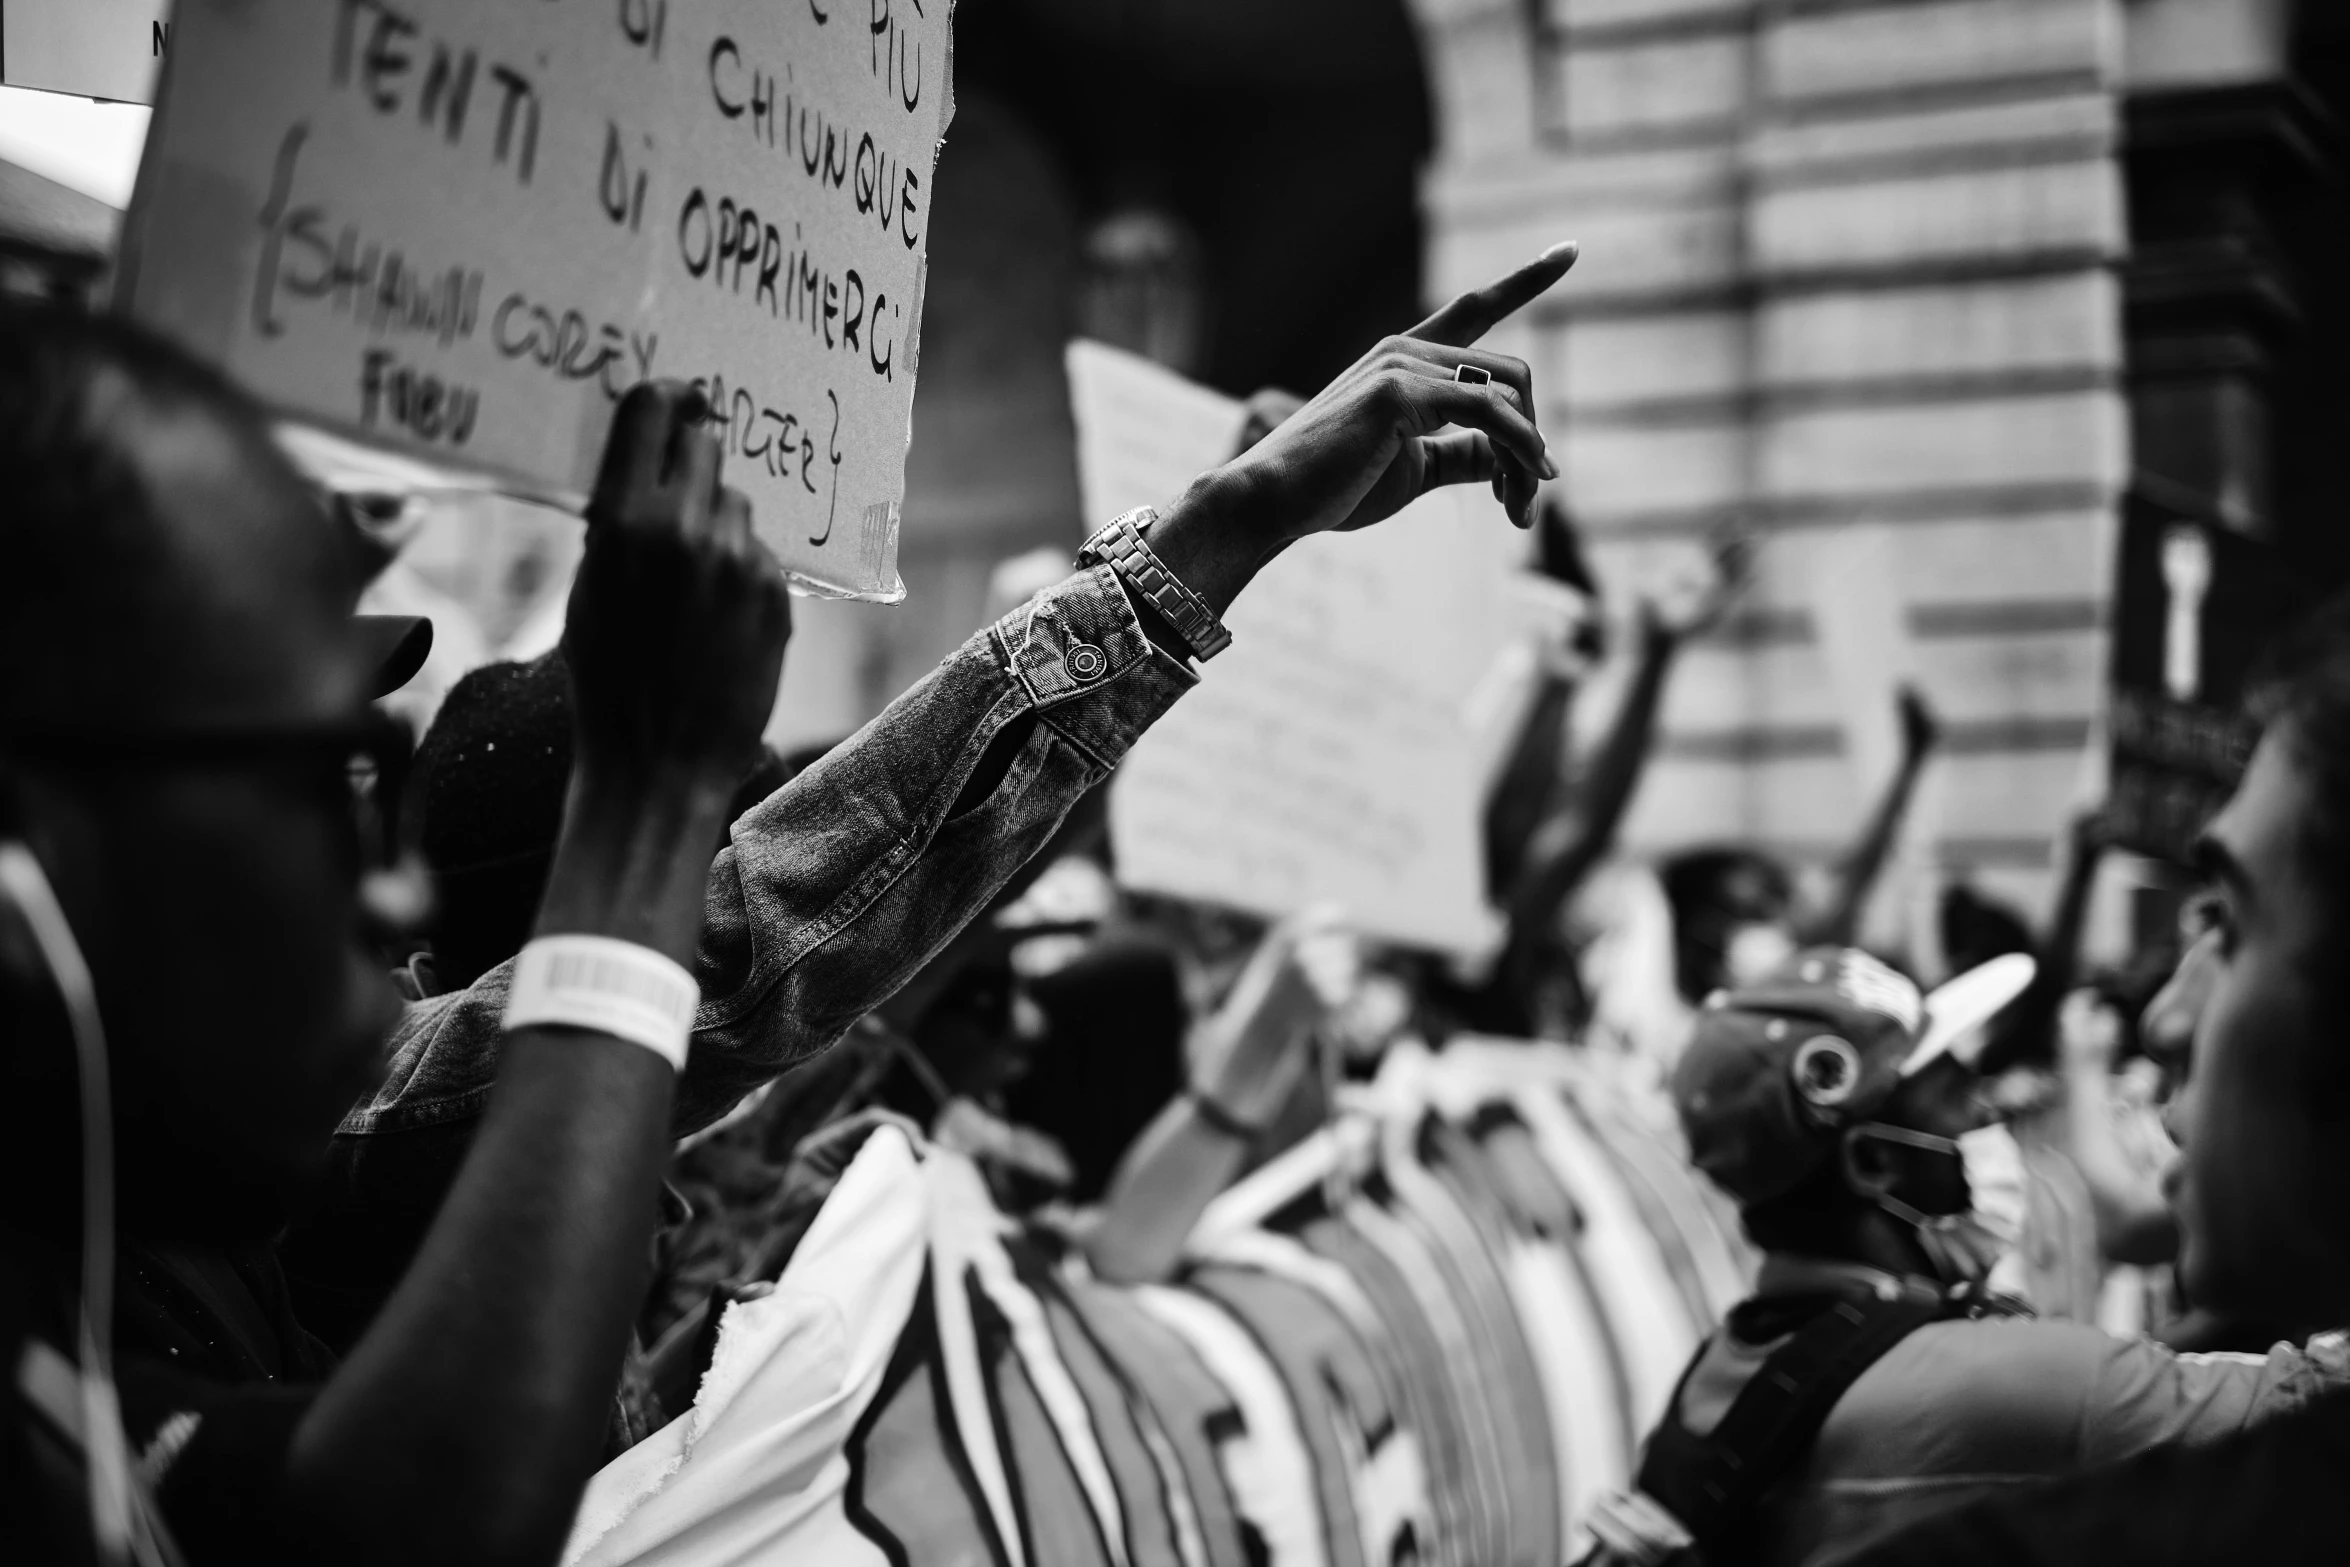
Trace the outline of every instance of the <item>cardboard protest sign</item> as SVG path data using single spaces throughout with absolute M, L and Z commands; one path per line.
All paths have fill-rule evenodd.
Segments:
M 148 103 L 169 40 L 171 0 L 8 0 L 0 6 L 0 81 L 9 86 L 124 102 Z
M 1122 764 L 1110 800 L 1111 831 L 1120 880 L 1129 887 L 1277 915 L 1323 900 L 1339 903 L 1368 935 L 1471 955 L 1491 948 L 1499 927 L 1484 901 L 1480 821 L 1491 747 L 1475 731 L 1472 709 L 1522 615 L 1511 597 L 1511 565 L 1524 546 L 1484 489 L 1439 492 L 1369 532 L 1303 540 L 1266 567 L 1227 617 L 1234 645 L 1202 669 L 1202 682 L 1147 733 Z M 1135 356 L 1081 342 L 1069 354 L 1084 495 L 1094 516 L 1172 500 L 1192 477 L 1230 457 L 1242 407 Z
M 586 8 L 513 0 L 181 0 L 149 146 L 125 234 L 121 297 L 128 311 L 215 359 L 292 422 L 572 505 L 589 489 L 614 403 L 645 377 L 678 377 L 706 387 L 726 451 L 727 479 L 752 499 L 760 534 L 801 582 L 822 592 L 899 599 L 896 539 L 915 376 L 936 148 L 951 110 L 949 1 L 612 0 Z

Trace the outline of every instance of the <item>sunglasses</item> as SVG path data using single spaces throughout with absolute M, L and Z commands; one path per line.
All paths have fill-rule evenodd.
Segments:
M 301 726 L 143 731 L 50 730 L 0 737 L 0 766 L 13 757 L 72 768 L 200 768 L 273 774 L 289 778 L 348 822 L 352 862 L 361 873 L 390 868 L 399 861 L 398 806 L 416 746 L 406 723 L 373 709 L 349 723 Z

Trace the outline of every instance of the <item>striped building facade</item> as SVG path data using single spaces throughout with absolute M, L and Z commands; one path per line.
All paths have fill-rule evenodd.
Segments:
M 2127 244 L 2118 138 L 2125 37 L 2118 0 L 1944 0 L 1928 4 L 1735 0 L 1427 0 L 1421 7 L 1439 107 L 1439 159 L 1427 182 L 1434 294 L 1475 281 L 1556 235 L 1580 238 L 1586 259 L 1512 344 L 1535 364 L 1568 500 L 1615 580 L 1634 579 L 1726 523 L 1763 537 L 1754 589 L 1724 629 L 1688 654 L 1670 695 L 1659 757 L 1629 829 L 1634 848 L 1734 838 L 1816 864 L 1850 840 L 1876 780 L 1822 646 L 1822 592 L 1884 593 L 1903 660 L 1945 721 L 1937 778 L 1920 803 L 1932 857 L 2036 902 L 2055 834 L 2079 785 L 2103 684 L 2115 521 L 2129 466 L 2118 266 Z

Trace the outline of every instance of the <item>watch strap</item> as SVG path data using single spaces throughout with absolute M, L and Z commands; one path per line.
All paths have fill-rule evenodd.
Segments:
M 1089 539 L 1078 556 L 1080 564 L 1108 563 L 1131 590 L 1148 603 L 1168 622 L 1200 662 L 1214 657 L 1232 643 L 1231 634 L 1207 603 L 1175 577 L 1145 539 L 1144 530 L 1157 520 L 1154 509 L 1145 506 L 1119 516 Z

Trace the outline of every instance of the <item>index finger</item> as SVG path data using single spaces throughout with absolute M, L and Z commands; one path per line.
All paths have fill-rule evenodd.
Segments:
M 1458 296 L 1405 335 L 1425 341 L 1458 347 L 1473 344 L 1494 326 L 1548 290 L 1572 267 L 1580 251 L 1576 241 L 1566 241 L 1548 248 L 1537 257 L 1491 283 Z

